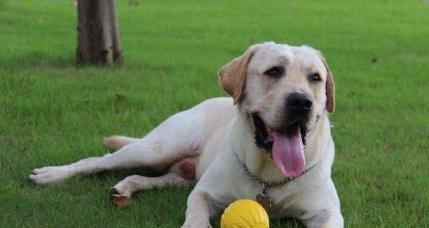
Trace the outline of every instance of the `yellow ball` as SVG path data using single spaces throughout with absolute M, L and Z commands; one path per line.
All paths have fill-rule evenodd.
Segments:
M 252 200 L 245 199 L 243 200 L 238 200 L 230 204 L 224 211 L 221 217 L 221 228 L 269 228 L 269 218 L 267 213 L 263 207 L 258 203 Z

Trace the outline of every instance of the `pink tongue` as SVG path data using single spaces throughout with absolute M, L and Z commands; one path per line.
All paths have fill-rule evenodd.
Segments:
M 301 136 L 300 128 L 296 127 L 292 132 L 287 134 L 274 131 L 274 141 L 272 149 L 272 156 L 275 163 L 284 175 L 293 178 L 298 176 L 302 173 L 305 166 L 304 147 Z

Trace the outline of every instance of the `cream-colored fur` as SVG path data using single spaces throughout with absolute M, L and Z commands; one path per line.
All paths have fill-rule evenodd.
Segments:
M 309 227 L 343 227 L 343 220 L 340 210 L 340 204 L 331 176 L 331 167 L 334 157 L 334 146 L 330 131 L 328 113 L 334 110 L 334 92 L 332 76 L 325 61 L 318 51 L 306 46 L 296 47 L 270 42 L 252 46 L 241 56 L 223 67 L 219 72 L 221 86 L 234 98 L 216 98 L 207 100 L 188 110 L 175 114 L 141 139 L 133 139 L 120 136 L 116 136 L 106 139 L 105 143 L 114 148 L 120 148 L 117 152 L 100 157 L 88 158 L 68 165 L 48 167 L 33 170 L 29 178 L 38 184 L 47 184 L 60 182 L 73 175 L 93 173 L 104 170 L 139 167 L 147 167 L 161 170 L 167 167 L 169 171 L 163 176 L 156 178 L 136 176 L 129 177 L 117 184 L 114 188 L 118 195 L 130 196 L 135 191 L 168 184 L 183 185 L 197 182 L 188 199 L 186 217 L 183 227 L 210 227 L 209 218 L 219 213 L 230 203 L 238 199 L 247 198 L 254 199 L 262 188 L 245 173 L 237 158 L 244 162 L 251 172 L 268 181 L 280 181 L 285 178 L 264 150 L 257 147 L 255 143 L 255 128 L 251 119 L 251 113 L 257 113 L 268 127 L 275 128 L 282 124 L 285 99 L 291 92 L 304 92 L 310 95 L 314 105 L 307 123 L 307 143 L 305 147 L 305 167 L 315 167 L 303 175 L 284 185 L 269 189 L 269 195 L 275 200 L 270 216 L 290 216 L 298 218 Z M 187 158 L 191 158 L 196 167 L 195 180 L 184 179 L 180 174 L 179 163 Z M 263 72 L 275 65 L 285 66 L 286 72 L 281 78 L 273 79 L 266 76 Z M 319 72 L 321 79 L 321 83 L 309 83 L 308 74 Z

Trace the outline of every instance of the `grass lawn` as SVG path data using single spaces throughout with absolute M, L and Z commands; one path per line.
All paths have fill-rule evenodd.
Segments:
M 123 68 L 75 67 L 74 62 L 76 34 L 76 10 L 71 1 L 0 0 L 0 227 L 178 227 L 184 220 L 186 198 L 191 188 L 166 188 L 137 194 L 130 208 L 116 209 L 107 199 L 107 190 L 130 172 L 109 172 L 96 175 L 74 177 L 62 185 L 43 187 L 35 186 L 26 179 L 34 167 L 69 163 L 85 157 L 101 155 L 109 151 L 100 144 L 103 137 L 114 134 L 141 136 L 175 112 L 188 108 L 207 98 L 226 95 L 218 88 L 216 72 L 219 67 L 242 52 L 249 44 L 269 40 L 293 44 L 309 44 L 323 51 L 334 73 L 337 89 L 337 110 L 332 116 L 337 153 L 333 169 L 333 177 L 340 197 L 346 227 L 429 227 L 429 2 L 421 0 L 301 1 L 143 1 L 137 6 L 128 6 L 127 1 L 119 1 L 118 7 L 125 62 Z M 273 221 L 275 227 L 296 226 L 293 222 Z

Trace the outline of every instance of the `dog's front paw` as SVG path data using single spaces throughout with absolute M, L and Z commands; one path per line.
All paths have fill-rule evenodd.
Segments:
M 51 166 L 47 167 L 39 168 L 33 170 L 33 174 L 29 174 L 29 179 L 33 181 L 34 183 L 42 185 L 57 183 L 61 182 L 69 177 L 73 175 L 73 171 L 72 167 L 68 166 Z
M 188 221 L 188 219 L 182 226 L 181 228 L 212 228 L 211 224 L 207 221 L 199 220 Z
M 131 197 L 129 194 L 128 196 L 123 194 L 124 193 L 119 192 L 117 188 L 113 187 L 114 188 L 111 188 L 108 194 L 109 195 L 109 199 L 118 207 L 121 208 L 130 206 L 131 202 Z

